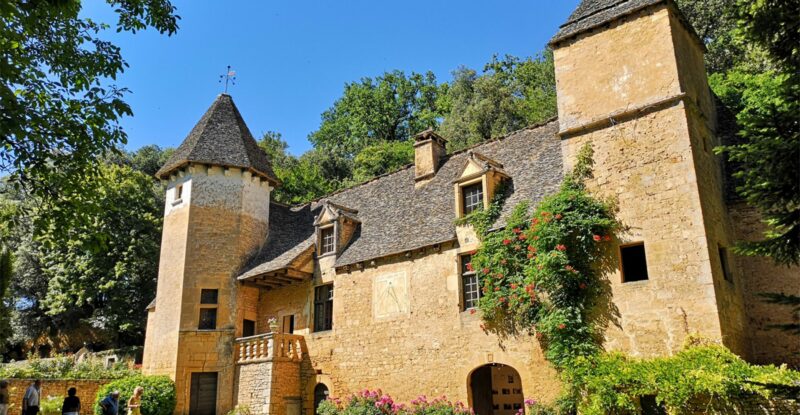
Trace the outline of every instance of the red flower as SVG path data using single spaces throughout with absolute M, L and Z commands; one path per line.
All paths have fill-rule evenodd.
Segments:
M 517 284 L 513 283 L 511 285 L 510 283 L 510 287 L 513 289 L 516 289 L 518 287 Z
M 593 238 L 593 240 L 597 242 L 601 241 L 602 237 L 599 235 L 594 235 Z
M 566 251 L 567 247 L 565 245 L 561 244 L 560 244 L 556 246 L 556 250 L 561 251 Z
M 506 300 L 506 298 L 504 297 L 499 297 L 498 301 L 502 303 L 504 303 Z
M 513 231 L 515 234 L 519 234 L 521 232 L 520 228 L 513 228 Z
M 561 323 L 563 324 L 559 324 L 558 326 L 558 330 L 559 328 L 560 330 L 565 328 L 566 327 L 565 324 Z
M 610 235 L 605 235 L 604 237 L 603 235 L 603 240 L 607 242 L 612 240 Z
M 529 259 L 533 259 L 531 258 L 535 257 L 535 254 L 531 252 L 527 254 L 527 258 Z
M 483 268 L 482 270 L 483 274 L 489 274 L 490 272 L 489 268 Z
M 500 291 L 500 287 L 495 287 L 494 290 L 496 292 Z
M 473 315 L 476 313 L 476 309 L 472 308 L 470 310 L 470 314 Z
M 587 288 L 587 284 L 585 283 L 580 283 L 579 288 L 581 289 L 585 289 Z
M 495 277 L 499 279 L 503 278 L 503 274 L 501 273 L 496 273 Z
M 534 289 L 535 288 L 533 284 L 528 284 L 525 288 L 526 291 L 528 292 L 532 292 Z
M 512 242 L 511 241 L 510 239 L 504 239 L 502 243 L 504 244 L 502 245 L 508 245 Z
M 541 214 L 541 216 L 545 217 L 550 215 L 550 213 L 546 211 L 543 211 Z
M 473 268 L 472 262 L 466 264 L 466 266 L 467 270 L 471 272 L 471 271 L 475 270 Z
M 531 223 L 534 225 L 538 225 L 539 223 L 539 219 L 537 218 L 533 218 L 535 219 L 532 219 Z
M 556 220 L 559 220 L 563 218 L 564 217 L 560 214 L 556 214 L 555 217 Z
M 537 332 L 536 331 L 535 336 L 537 339 L 541 339 L 542 338 L 542 334 L 541 332 Z
M 536 247 L 535 247 L 531 245 L 532 246 L 528 246 L 528 251 L 532 252 L 536 252 L 536 250 L 537 252 Z
M 471 255 L 475 255 L 477 254 L 477 250 L 474 250 L 468 253 Z
M 526 238 L 527 238 L 525 234 L 520 234 L 518 238 L 520 240 L 526 240 Z

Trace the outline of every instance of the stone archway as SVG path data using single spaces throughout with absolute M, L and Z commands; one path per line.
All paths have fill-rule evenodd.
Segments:
M 314 389 L 314 401 L 313 406 L 315 415 L 317 412 L 317 408 L 321 402 L 328 398 L 329 394 L 329 390 L 327 386 L 323 383 L 318 383 Z
M 524 397 L 520 375 L 512 366 L 496 363 L 480 366 L 471 372 L 468 379 L 468 386 L 470 393 L 470 404 L 476 415 L 512 415 L 517 414 L 524 404 Z

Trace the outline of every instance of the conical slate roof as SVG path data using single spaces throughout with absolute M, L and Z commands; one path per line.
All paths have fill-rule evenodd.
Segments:
M 167 178 L 171 172 L 191 162 L 246 169 L 257 175 L 266 179 L 275 184 L 279 183 L 264 152 L 257 144 L 234 103 L 230 95 L 221 93 L 166 163 L 155 175 L 159 178 Z

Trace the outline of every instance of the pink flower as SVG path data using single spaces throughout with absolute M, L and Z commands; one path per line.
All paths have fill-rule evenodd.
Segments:
M 565 268 L 568 271 L 572 271 L 575 269 L 570 265 L 566 265 Z
M 518 286 L 517 284 L 513 283 L 511 283 L 510 286 L 512 289 L 516 289 Z
M 605 235 L 604 237 L 603 235 L 603 240 L 607 242 L 612 240 L 610 235 Z
M 527 238 L 525 234 L 520 234 L 518 238 L 520 240 L 526 240 Z
M 561 244 L 560 244 L 556 246 L 556 250 L 561 251 L 566 251 L 567 247 L 565 245 Z
M 594 235 L 593 238 L 593 240 L 597 242 L 601 241 L 602 237 L 599 235 Z
M 556 214 L 555 217 L 556 220 L 559 220 L 563 218 L 564 217 L 560 214 Z
M 466 267 L 468 271 L 473 271 L 473 266 L 471 262 L 466 264 Z
M 567 326 L 566 325 L 562 323 L 558 325 L 558 329 L 562 330 L 563 329 Z
M 519 234 L 521 232 L 520 228 L 513 228 L 513 231 L 515 234 Z

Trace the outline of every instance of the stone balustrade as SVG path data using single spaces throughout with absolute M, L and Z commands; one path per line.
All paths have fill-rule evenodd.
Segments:
M 304 356 L 305 348 L 303 336 L 299 335 L 274 333 L 266 333 L 253 336 L 245 337 L 236 339 L 236 360 L 237 364 L 245 364 L 281 360 L 300 362 Z

